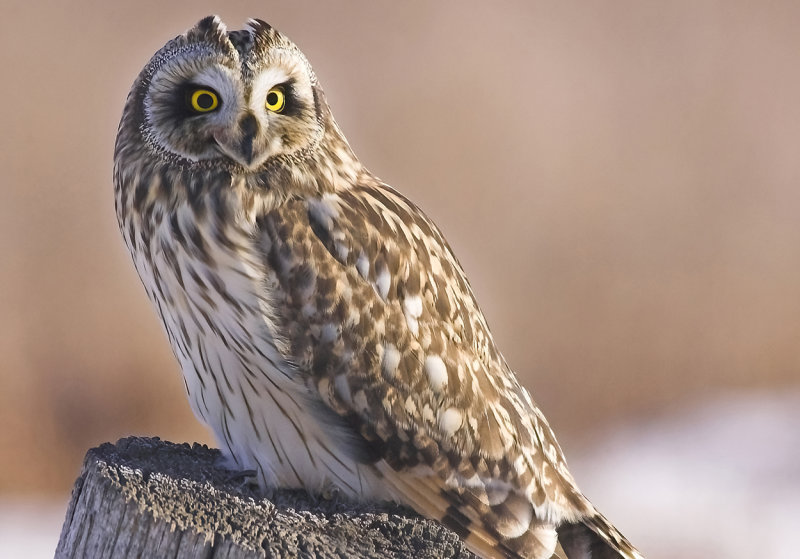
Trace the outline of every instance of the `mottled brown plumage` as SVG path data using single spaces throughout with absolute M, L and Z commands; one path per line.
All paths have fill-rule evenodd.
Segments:
M 262 487 L 301 487 L 316 493 L 333 489 L 352 499 L 395 499 L 453 528 L 475 552 L 485 557 L 546 558 L 554 552 L 558 535 L 567 557 L 639 557 L 638 553 L 579 492 L 546 420 L 500 354 L 463 271 L 438 228 L 415 205 L 371 174 L 356 158 L 336 124 L 308 62 L 295 45 L 264 22 L 252 21 L 246 30 L 229 32 L 217 18 L 209 17 L 162 48 L 145 67 L 131 90 L 120 125 L 115 154 L 116 208 L 121 231 L 182 368 L 188 396 L 196 414 L 213 429 L 229 456 L 241 468 L 255 469 Z

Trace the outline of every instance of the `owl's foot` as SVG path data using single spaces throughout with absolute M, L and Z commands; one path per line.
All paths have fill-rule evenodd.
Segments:
M 233 483 L 243 485 L 253 485 L 258 486 L 257 471 L 252 469 L 250 470 L 239 470 L 241 471 L 228 470 L 225 478 L 224 476 L 224 482 L 229 483 Z
M 225 484 L 231 484 L 237 486 L 242 490 L 249 489 L 258 489 L 258 472 L 252 469 L 242 470 L 240 466 L 234 462 L 231 458 L 223 455 L 215 463 L 216 468 L 223 471 L 222 480 Z
M 329 501 L 339 501 L 342 495 L 341 490 L 338 486 L 332 484 L 328 484 L 322 490 L 319 496 L 324 500 Z
M 232 470 L 228 470 L 227 475 L 223 478 L 225 483 L 234 485 L 238 489 L 243 492 L 255 492 L 261 494 L 263 493 L 258 483 L 257 470 L 242 470 L 236 471 Z

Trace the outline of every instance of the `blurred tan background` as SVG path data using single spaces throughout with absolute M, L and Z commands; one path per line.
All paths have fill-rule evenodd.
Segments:
M 548 415 L 569 458 L 607 432 L 650 422 L 722 395 L 796 391 L 800 386 L 800 2 L 606 2 L 600 3 L 488 2 L 67 2 L 40 4 L 4 1 L 0 26 L 2 81 L 0 131 L 0 499 L 43 495 L 65 500 L 86 448 L 131 434 L 157 435 L 175 441 L 212 441 L 193 417 L 184 396 L 179 372 L 116 229 L 111 182 L 113 141 L 125 96 L 136 74 L 160 46 L 208 13 L 219 13 L 232 29 L 253 15 L 267 20 L 298 42 L 314 66 L 339 122 L 359 156 L 373 171 L 417 202 L 441 225 L 466 269 L 502 350 Z

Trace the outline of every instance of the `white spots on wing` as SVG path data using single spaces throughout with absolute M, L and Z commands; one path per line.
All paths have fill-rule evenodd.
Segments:
M 367 279 L 369 274 L 370 264 L 368 259 L 365 253 L 361 251 L 356 262 L 356 267 L 358 271 L 362 278 Z
M 375 287 L 377 292 L 382 299 L 387 300 L 390 284 L 390 275 L 388 269 L 384 266 L 379 272 L 375 280 Z
M 434 413 L 430 405 L 426 403 L 423 407 L 422 412 L 422 417 L 425 422 L 430 423 L 434 423 L 435 419 Z
M 495 506 L 504 502 L 508 496 L 510 491 L 510 486 L 504 482 L 495 481 L 490 483 L 485 489 L 488 500 L 488 504 L 491 506 Z
M 418 320 L 422 313 L 423 307 L 422 300 L 419 295 L 413 295 L 405 298 L 403 302 L 403 308 L 407 324 L 413 335 L 417 335 L 419 331 L 419 325 Z
M 384 349 L 382 361 L 382 372 L 386 378 L 392 378 L 396 373 L 401 359 L 401 355 L 397 348 L 391 344 L 387 344 Z
M 334 390 L 338 397 L 343 401 L 349 405 L 353 402 L 348 381 L 346 375 L 342 374 L 335 377 L 334 382 Z M 363 392 L 359 392 L 359 394 L 363 394 Z
M 302 315 L 306 318 L 314 317 L 317 313 L 317 308 L 315 304 L 311 303 L 307 303 L 301 308 Z
M 433 391 L 440 392 L 446 387 L 448 380 L 447 368 L 441 357 L 437 355 L 432 355 L 425 358 L 424 369 L 425 373 L 427 374 L 430 385 Z
M 339 336 L 339 329 L 335 324 L 331 323 L 326 323 L 322 328 L 320 334 L 320 338 L 319 342 L 323 344 L 332 342 L 336 340 Z
M 411 395 L 405 400 L 405 411 L 412 417 L 417 415 L 417 407 Z
M 462 484 L 465 487 L 469 488 L 480 489 L 484 488 L 484 482 L 478 474 L 474 473 L 470 478 L 463 479 Z
M 339 215 L 339 197 L 334 194 L 324 194 L 319 198 L 311 198 L 308 202 L 308 207 L 312 214 L 321 217 L 319 218 L 336 219 Z
M 512 539 L 523 535 L 528 529 L 533 519 L 533 508 L 529 501 L 518 494 L 513 497 L 506 500 L 503 504 L 504 514 L 498 515 L 497 522 L 494 528 L 505 538 Z
M 342 261 L 346 261 L 349 253 L 349 247 L 345 243 L 341 242 L 335 242 L 335 249 L 337 254 L 337 258 Z
M 463 422 L 463 414 L 457 408 L 452 407 L 445 410 L 439 414 L 439 428 L 447 435 L 453 435 L 461 426 Z
M 361 413 L 369 411 L 369 404 L 366 393 L 362 390 L 358 390 L 352 398 L 352 403 L 354 406 L 356 412 L 361 412 Z
M 338 202 L 338 198 L 331 194 L 327 194 L 317 199 L 309 199 L 308 202 L 309 213 L 313 219 L 323 226 L 326 230 L 331 231 L 334 225 L 334 220 L 339 217 Z

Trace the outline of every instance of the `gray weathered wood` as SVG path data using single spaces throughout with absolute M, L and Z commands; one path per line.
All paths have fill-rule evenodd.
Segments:
M 114 445 L 107 443 L 88 451 L 80 476 L 75 484 L 56 552 L 56 558 L 206 558 L 245 559 L 261 557 L 280 558 L 447 558 L 474 559 L 455 534 L 436 523 L 422 518 L 407 509 L 390 504 L 357 504 L 334 500 L 316 500 L 299 491 L 278 491 L 268 500 L 262 497 L 236 473 L 220 468 L 220 452 L 201 445 L 177 445 L 156 439 L 126 438 Z

